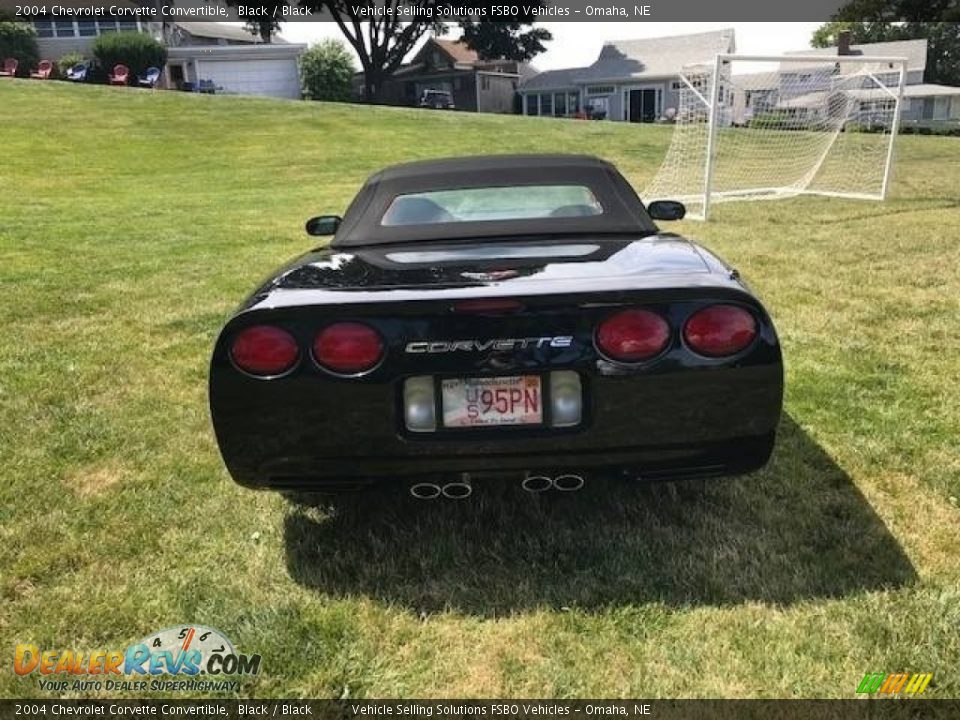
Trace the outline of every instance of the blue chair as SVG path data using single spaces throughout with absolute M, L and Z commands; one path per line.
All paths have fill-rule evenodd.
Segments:
M 70 81 L 79 82 L 84 82 L 87 78 L 89 67 L 86 63 L 78 63 L 71 67 L 66 74 L 66 79 Z
M 156 67 L 149 67 L 143 76 L 138 76 L 138 85 L 143 87 L 154 88 L 159 80 L 162 71 Z

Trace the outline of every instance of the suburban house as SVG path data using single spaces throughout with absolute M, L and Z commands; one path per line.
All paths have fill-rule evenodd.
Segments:
M 220 92 L 263 95 L 288 98 L 300 98 L 299 59 L 306 45 L 289 44 L 278 38 L 268 45 L 241 27 L 213 22 L 160 22 L 97 20 L 65 20 L 44 18 L 33 21 L 41 57 L 55 61 L 69 53 L 78 53 L 88 58 L 92 56 L 92 42 L 98 36 L 109 32 L 128 31 L 148 33 L 168 46 L 168 61 L 161 78 L 161 87 L 188 89 L 199 87 L 201 81 Z
M 608 42 L 604 45 L 597 60 L 591 66 L 543 72 L 525 80 L 518 89 L 522 99 L 522 114 L 537 116 L 574 117 L 581 115 L 607 120 L 650 123 L 662 119 L 667 108 L 678 108 L 681 84 L 678 76 L 684 68 L 701 65 L 711 67 L 717 54 L 735 52 L 735 34 L 733 28 L 718 31 L 669 37 Z
M 430 37 L 410 62 L 403 65 L 384 82 L 378 93 L 378 102 L 389 105 L 406 106 L 417 106 L 424 92 L 429 90 L 450 92 L 456 109 L 478 112 L 499 113 L 515 113 L 515 95 L 521 79 L 534 73 L 527 63 L 501 59 L 491 60 L 483 59 L 463 42 Z M 355 75 L 355 87 L 359 98 L 363 89 L 363 73 Z
M 923 127 L 960 120 L 960 87 L 924 83 L 928 48 L 927 39 L 921 39 L 863 44 L 850 44 L 848 34 L 842 33 L 837 47 L 792 52 L 787 55 L 885 57 L 903 57 L 907 58 L 905 82 L 901 111 L 901 123 L 904 127 L 913 126 Z M 858 113 L 864 117 L 869 117 L 872 111 L 892 102 L 890 96 L 873 81 L 867 80 L 853 94 L 859 104 Z M 888 87 L 896 91 L 899 77 L 899 67 L 894 65 L 878 66 L 869 68 L 873 75 Z M 782 84 L 794 87 L 803 87 L 804 93 L 824 92 L 825 88 L 803 85 L 802 69 L 789 73 L 781 70 Z M 792 98 L 782 98 L 784 106 L 802 106 L 804 99 L 794 89 Z M 810 82 L 817 83 L 815 77 Z
M 522 99 L 522 113 L 535 116 L 582 117 L 633 122 L 654 122 L 671 118 L 679 108 L 682 70 L 693 77 L 695 86 L 708 78 L 718 53 L 735 53 L 734 30 L 726 30 L 681 36 L 606 42 L 598 58 L 591 66 L 547 71 L 525 79 L 517 89 Z M 801 50 L 785 54 L 824 57 L 825 65 L 808 68 L 792 63 L 781 63 L 779 71 L 730 75 L 731 67 L 721 68 L 718 96 L 721 124 L 743 124 L 759 114 L 777 111 L 800 117 L 809 112 L 823 112 L 835 63 L 827 65 L 828 59 L 837 55 L 906 57 L 907 65 L 901 116 L 902 127 L 955 126 L 960 120 L 960 87 L 924 83 L 928 42 L 924 39 L 853 45 L 842 35 L 839 47 Z M 868 125 L 872 117 L 889 118 L 891 95 L 865 76 L 861 86 L 849 91 L 857 104 L 854 112 Z M 899 74 L 897 68 L 877 66 L 869 68 L 875 77 L 895 91 Z

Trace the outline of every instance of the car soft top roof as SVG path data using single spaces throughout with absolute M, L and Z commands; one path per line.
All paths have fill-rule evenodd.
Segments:
M 656 230 L 634 190 L 612 164 L 591 155 L 498 155 L 441 159 L 390 166 L 370 177 L 349 207 L 331 245 L 336 248 L 346 248 L 441 240 L 477 239 L 543 235 L 550 236 L 586 233 L 592 234 L 645 234 Z M 394 226 L 381 226 L 380 219 L 396 196 L 439 190 L 523 185 L 582 185 L 588 187 L 603 207 L 603 214 L 581 217 L 554 217 Z

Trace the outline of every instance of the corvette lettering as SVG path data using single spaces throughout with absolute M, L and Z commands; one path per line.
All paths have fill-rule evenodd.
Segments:
M 412 342 L 407 344 L 405 348 L 406 353 L 425 354 L 460 352 L 482 352 L 490 350 L 514 350 L 546 347 L 559 348 L 571 347 L 573 340 L 573 336 L 557 336 L 553 337 L 507 338 L 484 340 L 426 341 Z

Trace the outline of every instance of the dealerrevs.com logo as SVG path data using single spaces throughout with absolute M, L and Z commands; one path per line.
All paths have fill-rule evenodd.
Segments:
M 261 656 L 238 653 L 231 642 L 218 630 L 198 625 L 184 625 L 170 628 L 154 633 L 123 649 L 106 650 L 44 649 L 29 643 L 17 644 L 14 654 L 14 672 L 21 677 L 36 675 L 40 689 L 56 692 L 77 691 L 215 691 L 234 692 L 239 689 L 239 681 L 231 678 L 238 676 L 253 676 L 260 672 Z

